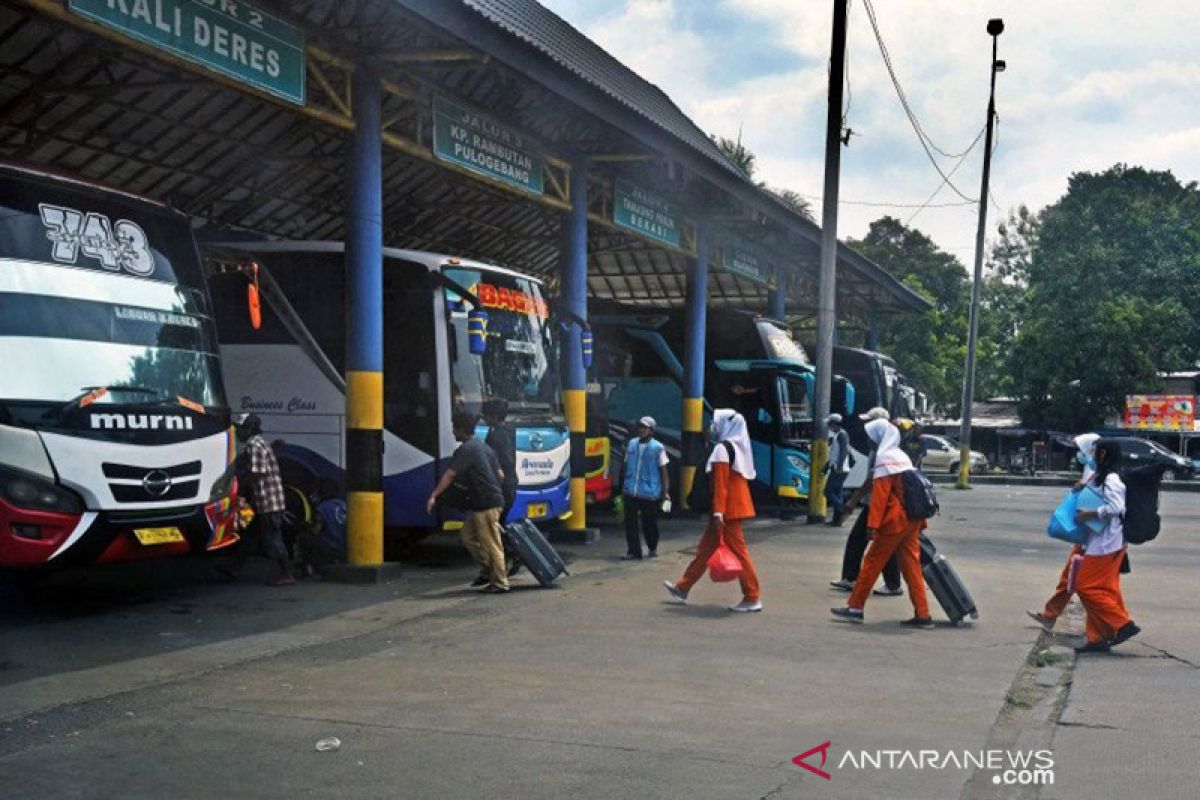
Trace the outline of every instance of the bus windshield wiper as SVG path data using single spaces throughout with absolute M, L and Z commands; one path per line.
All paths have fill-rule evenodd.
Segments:
M 60 417 L 69 411 L 86 406 L 102 398 L 111 391 L 123 391 L 150 394 L 159 394 L 160 390 L 132 384 L 120 385 L 82 387 L 81 393 L 67 401 L 60 406 L 50 409 L 43 415 L 43 419 L 48 419 L 54 417 Z

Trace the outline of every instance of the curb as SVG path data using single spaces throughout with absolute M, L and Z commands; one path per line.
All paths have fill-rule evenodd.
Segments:
M 1058 487 L 1066 488 L 1074 485 L 1078 478 L 997 475 L 973 475 L 970 480 L 972 485 L 983 486 L 1011 486 Z M 1200 493 L 1200 481 L 1163 481 L 1160 486 L 1160 490 L 1166 492 Z M 940 485 L 952 485 L 957 481 L 954 476 L 937 474 L 928 476 L 932 483 Z

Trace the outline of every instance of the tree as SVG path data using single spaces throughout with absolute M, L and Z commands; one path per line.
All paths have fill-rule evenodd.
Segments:
M 731 164 L 744 174 L 747 178 L 752 180 L 757 170 L 756 155 L 742 144 L 740 133 L 737 140 L 715 135 L 711 138 Z
M 1026 313 L 1026 300 L 1030 265 L 1038 231 L 1038 218 L 1023 204 L 1000 224 L 985 265 L 981 302 L 979 337 L 983 354 L 977 361 L 977 397 L 1012 396 L 1018 391 L 1013 377 L 1013 350 L 1016 337 Z
M 1122 409 L 1127 394 L 1148 390 L 1157 384 L 1157 374 L 1194 364 L 1200 345 L 1200 213 L 1200 195 L 1194 183 L 1184 185 L 1170 173 L 1119 164 L 1102 173 L 1079 172 L 1069 177 L 1067 194 L 1040 213 L 1025 269 L 1028 288 L 1021 311 L 1023 319 L 1015 336 L 1009 369 L 1020 398 L 1022 418 L 1030 424 L 1075 431 L 1093 428 Z
M 774 188 L 766 187 L 773 195 L 786 205 L 793 211 L 811 221 L 815 221 L 810 201 L 802 195 L 794 190 L 781 188 Z

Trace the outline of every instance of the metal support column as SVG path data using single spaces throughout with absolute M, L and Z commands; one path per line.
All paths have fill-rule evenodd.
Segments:
M 352 111 L 356 128 L 351 132 L 347 173 L 346 220 L 347 350 L 346 373 L 346 443 L 347 541 L 348 561 L 351 566 L 375 566 L 383 563 L 382 425 L 383 421 L 383 357 L 381 83 L 377 68 L 367 61 L 355 65 L 352 81 Z
M 880 347 L 880 340 L 881 336 L 880 327 L 880 316 L 876 313 L 871 313 L 869 318 L 868 327 L 865 343 L 865 349 L 873 351 L 878 351 Z
M 786 276 L 781 270 L 776 279 L 776 284 L 775 288 L 771 289 L 768 294 L 768 316 L 774 319 L 782 321 L 785 319 L 787 290 Z
M 563 389 L 564 403 L 570 436 L 571 457 L 570 502 L 571 514 L 564 526 L 570 530 L 584 530 L 586 526 L 586 373 L 582 358 L 581 329 L 573 324 L 568 327 L 565 344 L 565 365 Z M 566 249 L 562 275 L 562 299 L 568 310 L 585 320 L 587 316 L 588 214 L 587 175 L 589 163 L 587 159 L 579 158 L 572 163 L 569 190 L 571 207 L 567 217 Z
M 688 277 L 687 290 L 684 377 L 683 385 L 684 391 L 682 414 L 682 459 L 679 496 L 684 507 L 705 451 L 703 432 L 703 393 L 705 380 L 706 330 L 708 289 L 709 245 L 702 227 L 697 229 L 697 255 Z

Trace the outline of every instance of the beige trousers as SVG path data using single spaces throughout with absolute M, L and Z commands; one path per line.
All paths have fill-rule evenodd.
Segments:
M 504 589 L 508 589 L 508 581 L 502 541 L 499 517 L 501 512 L 500 507 L 481 511 L 469 511 L 460 533 L 463 543 L 470 554 L 480 567 L 481 573 L 489 579 L 491 585 Z

